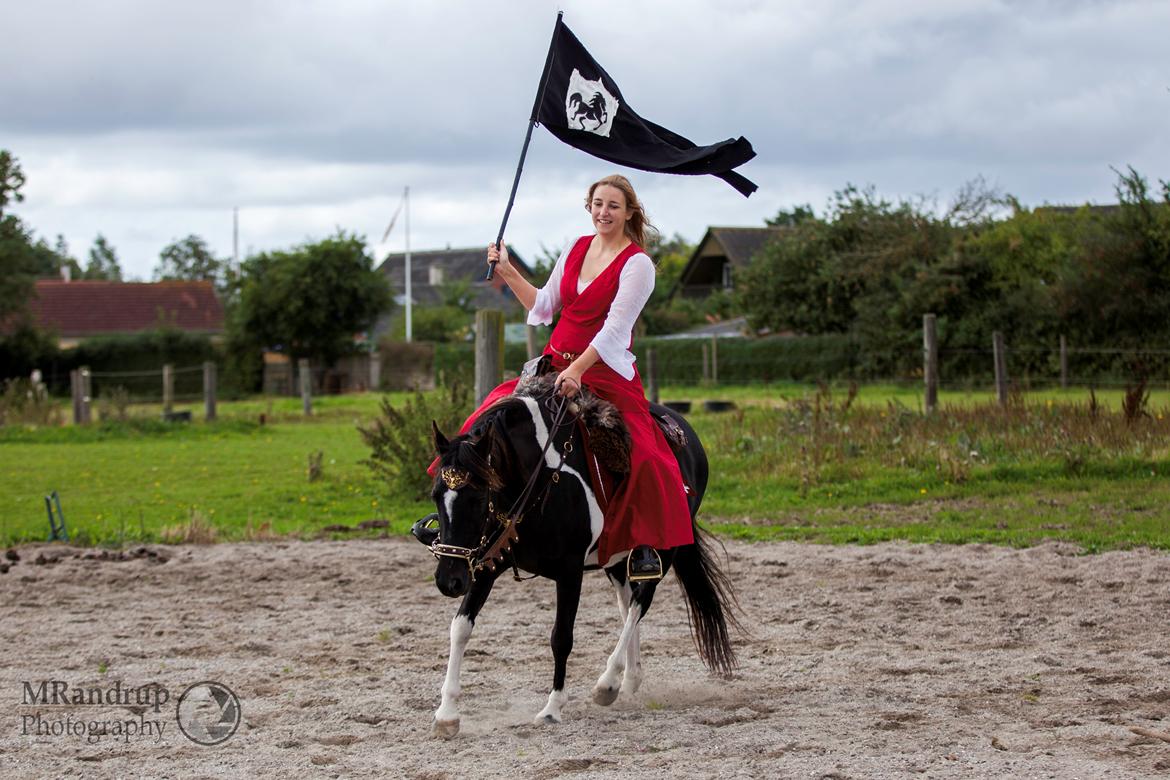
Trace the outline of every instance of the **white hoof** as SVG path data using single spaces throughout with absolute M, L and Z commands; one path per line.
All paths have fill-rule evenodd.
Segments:
M 460 719 L 448 720 L 443 720 L 435 719 L 432 728 L 432 737 L 440 739 L 450 739 L 456 736 L 460 729 Z
M 534 725 L 539 726 L 557 724 L 562 722 L 561 716 L 550 713 L 539 713 L 534 719 Z
M 603 706 L 611 705 L 617 698 L 620 690 L 614 686 L 603 686 L 599 685 L 593 689 L 593 699 L 596 704 Z
M 637 692 L 640 687 L 641 680 L 641 676 L 630 676 L 628 677 L 624 677 L 620 689 L 621 693 L 631 695 Z

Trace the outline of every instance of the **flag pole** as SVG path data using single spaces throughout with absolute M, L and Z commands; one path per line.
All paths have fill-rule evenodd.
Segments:
M 550 73 L 555 51 L 557 39 L 561 26 L 561 19 L 564 13 L 559 11 L 543 71 L 532 110 L 510 194 L 495 244 L 498 248 L 501 244 L 514 202 L 524 163 L 543 97 L 544 92 Z M 491 263 L 486 276 L 486 281 L 490 281 L 494 278 L 495 263 Z

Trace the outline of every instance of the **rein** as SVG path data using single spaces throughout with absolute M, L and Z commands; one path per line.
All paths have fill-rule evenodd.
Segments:
M 498 522 L 501 527 L 490 543 L 485 532 L 478 547 L 474 548 L 443 544 L 437 540 L 429 547 L 436 560 L 445 557 L 462 559 L 466 562 L 473 583 L 477 573 L 486 569 L 493 573 L 519 538 L 518 526 L 523 519 L 523 509 L 533 494 L 539 477 L 544 470 L 545 457 L 556 436 L 566 424 L 566 417 L 570 416 L 571 399 L 553 394 L 545 400 L 545 405 L 554 413 L 548 439 L 541 452 L 539 462 L 530 475 L 523 490 L 507 512 L 496 512 L 490 496 L 488 503 L 488 517 Z M 572 450 L 571 438 L 565 444 L 558 466 L 553 470 L 543 489 L 542 509 L 554 484 L 558 483 L 568 455 Z M 467 483 L 468 476 L 456 469 L 441 469 L 441 477 L 450 489 L 455 489 Z M 513 560 L 512 567 L 515 580 L 532 579 L 521 577 Z

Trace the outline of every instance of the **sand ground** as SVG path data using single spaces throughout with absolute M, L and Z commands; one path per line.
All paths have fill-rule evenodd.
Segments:
M 0 777 L 400 777 L 430 780 L 489 777 L 881 778 L 892 777 L 1132 778 L 1170 776 L 1170 555 L 1142 550 L 1086 556 L 1058 543 L 1020 550 L 983 546 L 727 544 L 730 566 L 751 634 L 735 640 L 742 668 L 730 681 L 709 676 L 693 649 L 678 588 L 669 576 L 643 625 L 643 686 L 606 709 L 588 695 L 620 630 L 615 598 L 602 575 L 587 576 L 569 671 L 569 702 L 562 725 L 531 725 L 547 696 L 552 671 L 548 637 L 555 609 L 552 583 L 500 581 L 477 625 L 463 666 L 462 733 L 452 741 L 434 740 L 429 732 L 446 663 L 449 620 L 456 606 L 430 582 L 435 562 L 412 540 L 389 538 L 331 542 L 284 542 L 152 548 L 119 556 L 58 546 L 26 546 L 0 580 Z M 237 733 L 221 745 L 203 748 L 176 731 L 174 705 L 183 688 L 206 679 L 224 683 L 239 696 L 243 717 Z M 162 685 L 172 697 L 159 713 L 123 706 L 25 704 L 24 683 L 44 680 L 85 687 Z M 36 735 L 37 724 L 64 720 L 160 720 L 162 737 Z

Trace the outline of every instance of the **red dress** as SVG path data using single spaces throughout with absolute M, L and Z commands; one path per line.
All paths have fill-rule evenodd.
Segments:
M 658 425 L 653 421 L 637 369 L 628 381 L 599 359 L 581 378 L 584 385 L 619 409 L 632 437 L 630 473 L 607 506 L 599 544 L 597 561 L 606 566 L 616 557 L 643 543 L 662 550 L 693 543 L 692 523 L 679 466 Z M 622 268 L 632 256 L 644 250 L 631 242 L 582 292 L 578 293 L 578 278 L 592 237 L 586 236 L 578 240 L 567 257 L 560 288 L 562 305 L 561 316 L 543 353 L 550 355 L 556 371 L 562 371 L 572 362 L 560 353 L 582 354 L 601 329 L 618 290 Z M 508 380 L 490 392 L 459 432 L 465 434 L 482 411 L 502 398 L 512 394 L 518 380 Z

